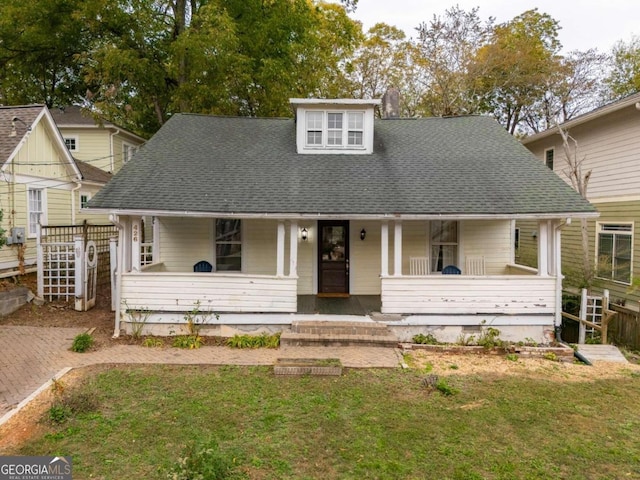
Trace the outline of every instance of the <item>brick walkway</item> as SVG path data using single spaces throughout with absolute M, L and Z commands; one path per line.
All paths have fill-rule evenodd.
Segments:
M 400 364 L 401 356 L 398 349 L 374 347 L 282 347 L 278 349 L 258 349 L 252 350 L 207 346 L 194 350 L 187 350 L 172 348 L 147 348 L 139 346 L 118 344 L 95 351 L 80 354 L 69 351 L 74 337 L 85 330 L 78 328 L 49 328 L 18 326 L 0 326 L 0 418 L 25 399 L 64 368 L 108 363 L 121 364 L 154 364 L 273 365 L 277 358 L 339 358 L 345 367 L 356 368 L 394 368 Z

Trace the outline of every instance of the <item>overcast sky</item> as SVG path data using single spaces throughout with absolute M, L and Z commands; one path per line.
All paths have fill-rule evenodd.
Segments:
M 495 17 L 497 23 L 505 22 L 529 9 L 538 8 L 539 12 L 548 14 L 558 21 L 561 27 L 559 38 L 565 53 L 572 50 L 584 50 L 595 48 L 602 52 L 608 52 L 617 40 L 629 41 L 633 35 L 640 35 L 640 0 L 539 0 L 533 1 L 511 0 L 463 0 L 448 2 L 429 0 L 359 0 L 356 12 L 350 16 L 362 22 L 365 31 L 379 21 L 403 29 L 408 36 L 417 37 L 415 29 L 421 22 L 431 20 L 434 14 L 443 15 L 445 10 L 457 4 L 467 12 L 478 5 L 480 19 L 485 20 L 491 16 Z

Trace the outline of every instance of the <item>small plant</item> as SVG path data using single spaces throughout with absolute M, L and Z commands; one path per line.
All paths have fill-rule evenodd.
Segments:
M 187 349 L 196 349 L 201 347 L 204 343 L 204 338 L 198 335 L 182 335 L 174 338 L 172 345 L 173 347 Z
M 506 358 L 508 361 L 517 362 L 519 358 L 517 354 L 513 353 L 510 353 L 506 355 Z
M 94 339 L 90 334 L 86 333 L 81 333 L 76 336 L 73 341 L 71 349 L 73 352 L 82 353 L 86 351 L 92 347 L 94 343 Z
M 458 394 L 459 390 L 449 385 L 445 377 L 437 380 L 435 387 L 439 392 L 446 396 L 452 396 Z
M 476 339 L 474 335 L 468 335 L 468 336 L 463 333 L 461 333 L 458 337 L 457 341 L 456 342 L 457 345 L 465 346 L 474 345 L 475 343 L 475 339 Z
M 485 349 L 489 349 L 502 346 L 504 342 L 499 338 L 500 330 L 496 328 L 492 327 L 483 327 L 481 333 L 478 338 L 477 343 L 480 346 L 484 347 Z
M 54 379 L 51 386 L 54 397 L 54 401 L 48 411 L 48 417 L 51 422 L 57 424 L 62 423 L 75 414 L 85 413 L 97 410 L 97 404 L 93 397 L 89 394 L 76 391 L 69 391 L 61 381 Z
M 131 335 L 134 340 L 139 340 L 141 337 L 145 326 L 148 320 L 151 315 L 151 310 L 146 308 L 134 309 L 130 309 L 127 303 L 125 302 L 126 311 L 129 315 L 132 332 Z
M 414 368 L 415 366 L 415 361 L 412 354 L 408 352 L 404 352 L 402 355 L 403 359 L 403 363 L 408 367 L 410 368 Z
M 548 352 L 543 355 L 543 357 L 544 359 L 556 362 L 557 360 L 558 362 L 558 356 L 553 352 Z
M 413 343 L 417 344 L 434 345 L 438 345 L 439 343 L 435 337 L 431 334 L 427 334 L 427 335 L 421 333 L 413 336 L 412 339 Z
M 162 339 L 154 337 L 148 337 L 143 340 L 142 345 L 142 346 L 150 348 L 164 347 L 164 342 Z
M 449 368 L 453 370 L 458 370 L 459 368 L 460 367 L 456 364 L 453 364 L 449 365 Z
M 62 380 L 54 378 L 52 378 L 51 382 L 51 391 L 55 399 L 56 398 L 61 398 L 64 393 L 66 389 L 66 385 Z
M 280 344 L 280 333 L 270 335 L 263 333 L 257 336 L 251 335 L 235 335 L 229 338 L 226 343 L 228 347 L 235 348 L 278 348 Z
M 214 439 L 208 441 L 190 445 L 186 448 L 176 464 L 170 472 L 168 478 L 175 480 L 190 480 L 195 479 L 222 480 L 234 477 L 235 462 L 235 458 L 221 451 L 218 444 Z

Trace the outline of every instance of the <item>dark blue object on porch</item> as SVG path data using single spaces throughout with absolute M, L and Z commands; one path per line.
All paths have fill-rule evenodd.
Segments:
M 449 265 L 445 267 L 444 267 L 442 271 L 442 274 L 455 274 L 459 275 L 461 274 L 461 270 L 457 267 L 453 265 Z
M 193 270 L 195 272 L 212 272 L 213 268 L 212 264 L 207 261 L 202 260 L 204 261 L 200 261 L 194 265 Z

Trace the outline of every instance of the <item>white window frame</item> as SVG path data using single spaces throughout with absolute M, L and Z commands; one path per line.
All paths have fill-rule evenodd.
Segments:
M 65 145 L 70 152 L 78 152 L 79 150 L 79 140 L 78 136 L 73 135 L 63 136 L 65 144 Z M 69 143 L 73 142 L 73 148 Z
M 27 190 L 27 228 L 28 232 L 27 234 L 28 238 L 35 238 L 37 235 L 37 226 L 39 222 L 46 223 L 46 189 L 40 188 L 33 188 L 29 187 Z M 31 192 L 39 192 L 40 198 L 39 197 L 40 208 L 37 212 L 33 210 L 32 196 Z
M 245 222 L 240 219 L 214 219 L 213 223 L 214 237 L 214 250 L 213 254 L 214 262 L 214 270 L 224 272 L 235 272 L 239 273 L 243 272 L 244 265 L 243 264 L 243 256 L 244 245 L 243 241 L 245 237 L 244 226 Z M 220 270 L 218 263 L 218 245 L 240 245 L 240 270 Z M 240 222 L 239 228 L 240 232 L 240 241 L 218 241 L 218 227 L 217 225 L 219 220 L 236 220 Z
M 610 221 L 608 222 L 596 222 L 596 240 L 595 253 L 596 277 L 605 280 L 620 284 L 629 285 L 632 283 L 633 275 L 634 251 L 634 234 L 635 226 L 633 221 L 629 222 Z M 623 281 L 616 279 L 614 274 L 615 270 L 614 261 L 616 256 L 615 254 L 616 236 L 628 236 L 630 239 L 630 255 L 629 276 L 628 281 Z M 601 238 L 601 234 L 608 234 L 613 235 L 612 248 L 611 264 L 607 266 L 607 271 L 611 273 L 606 276 L 602 276 L 601 262 L 599 254 Z
M 127 142 L 123 142 L 122 145 L 122 154 L 123 164 L 124 164 L 128 163 L 137 152 L 138 147 L 132 144 Z
M 365 133 L 366 113 L 364 110 L 342 110 L 333 109 L 329 110 L 306 110 L 304 121 L 304 144 L 306 149 L 345 150 L 366 150 L 366 131 Z M 341 124 L 339 128 L 332 125 L 331 118 L 336 118 L 337 114 L 341 116 Z M 356 144 L 350 142 L 351 134 L 360 134 L 360 142 Z M 316 139 L 318 131 L 320 134 L 320 141 L 309 142 L 310 138 Z M 359 126 L 351 125 L 354 118 L 358 119 Z M 318 120 L 321 120 L 321 126 L 318 125 Z M 312 137 L 308 134 L 315 133 Z M 313 124 L 309 123 L 313 118 Z
M 452 259 L 452 263 L 443 261 L 442 268 L 452 264 L 459 268 L 460 268 L 460 252 L 461 248 L 460 243 L 461 229 L 461 225 L 460 221 L 454 220 L 430 220 L 427 231 L 428 235 L 428 249 L 430 260 L 430 264 L 429 268 L 431 273 L 441 273 L 442 270 L 438 270 L 438 256 L 434 255 L 433 251 L 433 247 L 438 246 L 455 246 L 455 251 L 454 258 Z M 432 227 L 435 222 L 452 222 L 456 224 L 456 237 L 455 241 L 433 241 L 432 234 Z

